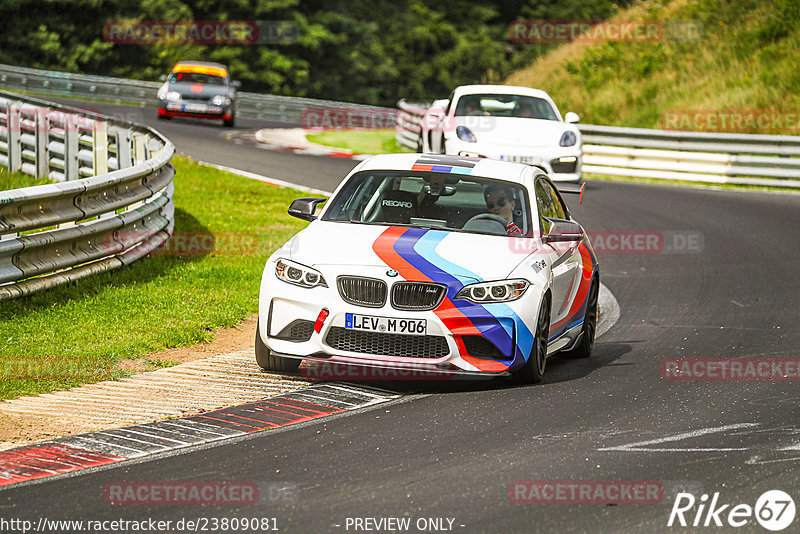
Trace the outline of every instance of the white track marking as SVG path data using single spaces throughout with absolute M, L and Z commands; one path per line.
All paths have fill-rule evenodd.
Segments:
M 611 328 L 618 320 L 620 316 L 620 308 L 616 299 L 609 289 L 605 285 L 601 283 L 599 288 L 598 303 L 600 311 L 600 315 L 596 330 L 596 337 L 600 336 Z
M 652 440 L 631 443 L 623 445 L 597 449 L 601 451 L 649 452 L 705 452 L 728 451 L 740 451 L 747 450 L 747 448 L 641 448 L 651 445 L 655 445 L 682 440 L 725 431 L 758 426 L 758 423 L 740 423 L 719 427 L 713 427 L 686 432 Z
M 329 196 L 333 193 L 315 188 L 310 188 L 296 184 L 250 172 L 229 167 L 202 161 L 197 161 L 198 164 L 214 168 L 242 176 L 246 178 L 252 179 L 282 187 L 287 187 L 314 194 Z

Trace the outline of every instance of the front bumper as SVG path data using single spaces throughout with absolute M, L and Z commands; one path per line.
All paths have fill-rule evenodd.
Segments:
M 336 272 L 324 266 L 316 266 L 330 287 L 303 288 L 278 280 L 274 275 L 275 263 L 270 259 L 265 269 L 261 284 L 259 308 L 261 341 L 273 352 L 281 356 L 331 363 L 374 367 L 432 375 L 504 376 L 522 366 L 530 353 L 527 347 L 529 332 L 534 331 L 541 293 L 533 284 L 519 300 L 504 304 L 487 304 L 479 307 L 481 313 L 455 327 L 451 318 L 459 313 L 446 298 L 435 310 L 425 311 L 398 310 L 392 307 L 390 297 L 382 307 L 365 307 L 344 302 L 336 286 L 336 274 L 347 274 L 383 279 L 390 286 L 403 278 L 385 278 L 386 267 L 354 267 L 346 273 Z M 364 333 L 345 328 L 347 313 L 395 319 L 426 320 L 427 334 L 422 336 L 404 334 Z M 324 307 L 329 313 L 318 332 L 311 330 Z M 508 339 L 508 343 L 488 340 Z M 456 288 L 448 289 L 448 295 L 452 295 Z
M 203 104 L 196 108 L 192 108 L 187 104 L 179 102 L 174 102 L 160 101 L 158 109 L 158 115 L 164 117 L 182 117 L 202 119 L 221 120 L 229 120 L 235 115 L 233 104 L 225 106 L 216 106 Z
M 533 147 L 526 145 L 500 144 L 482 142 L 470 143 L 454 137 L 447 140 L 447 152 L 456 155 L 479 157 L 522 163 L 542 168 L 552 180 L 557 181 L 580 182 L 582 175 L 582 152 L 580 144 L 569 147 Z

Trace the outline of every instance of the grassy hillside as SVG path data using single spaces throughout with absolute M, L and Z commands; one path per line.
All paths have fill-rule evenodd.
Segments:
M 614 20 L 633 21 L 654 20 L 674 29 L 671 37 L 643 43 L 621 42 L 569 43 L 542 57 L 530 66 L 509 76 L 505 83 L 542 88 L 552 95 L 562 112 L 576 111 L 584 123 L 659 128 L 677 111 L 687 110 L 715 114 L 720 121 L 731 111 L 746 117 L 752 110 L 772 118 L 761 122 L 745 120 L 737 126 L 706 128 L 707 121 L 676 129 L 707 129 L 756 133 L 779 133 L 800 134 L 800 68 L 800 0 L 646 0 L 620 13 Z M 680 29 L 680 21 L 689 21 L 702 30 L 697 39 Z

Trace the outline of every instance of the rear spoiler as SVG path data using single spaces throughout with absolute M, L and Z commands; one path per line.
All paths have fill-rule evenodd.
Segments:
M 579 204 L 582 204 L 582 199 L 583 191 L 586 183 L 585 181 L 579 185 L 577 184 L 557 184 L 557 188 L 560 193 L 565 194 L 579 194 Z

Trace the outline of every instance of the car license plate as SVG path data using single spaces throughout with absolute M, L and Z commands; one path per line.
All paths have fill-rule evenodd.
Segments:
M 539 163 L 541 159 L 534 156 L 510 155 L 504 155 L 499 159 L 505 161 L 528 164 L 533 163 Z
M 204 104 L 184 104 L 184 111 L 188 112 L 203 113 L 207 112 L 208 106 Z
M 345 328 L 348 329 L 372 332 L 387 333 L 418 335 L 426 335 L 427 323 L 426 319 L 408 319 L 381 317 L 362 315 L 350 313 L 346 313 L 345 318 Z

